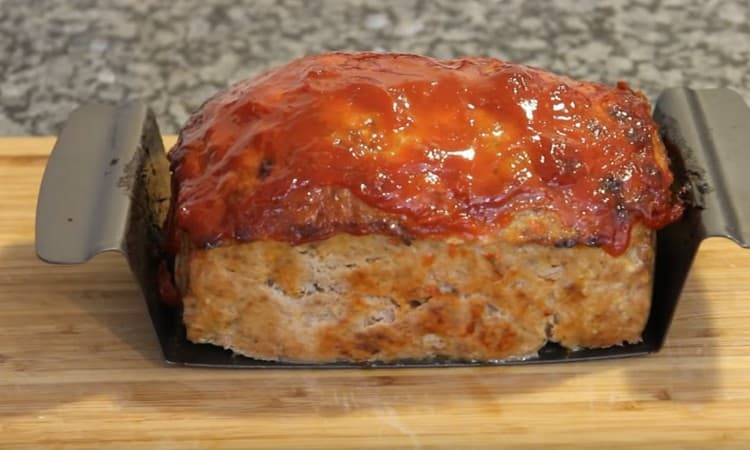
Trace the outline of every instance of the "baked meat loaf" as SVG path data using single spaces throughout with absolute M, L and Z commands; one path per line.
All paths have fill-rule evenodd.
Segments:
M 639 341 L 650 310 L 655 231 L 679 217 L 682 207 L 671 194 L 672 174 L 646 99 L 622 83 L 614 88 L 552 75 L 537 69 L 480 57 L 446 61 L 404 54 L 334 53 L 307 57 L 238 84 L 210 99 L 191 117 L 169 155 L 173 174 L 173 200 L 165 229 L 168 249 L 174 255 L 173 276 L 181 296 L 188 339 L 215 344 L 254 358 L 297 362 L 388 361 L 442 357 L 463 360 L 499 360 L 532 356 L 549 340 L 569 348 L 603 347 Z

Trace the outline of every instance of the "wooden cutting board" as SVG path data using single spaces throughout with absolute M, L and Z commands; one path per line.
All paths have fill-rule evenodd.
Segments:
M 413 448 L 544 448 L 561 445 L 581 449 L 671 446 L 679 448 L 750 448 L 750 252 L 724 240 L 705 241 L 682 297 L 665 350 L 653 356 L 613 361 L 526 366 L 448 369 L 248 371 L 164 367 L 144 304 L 121 256 L 105 254 L 81 266 L 50 266 L 37 261 L 33 248 L 35 200 L 53 138 L 3 138 L 0 147 L 0 448 L 140 449 L 147 448 Z

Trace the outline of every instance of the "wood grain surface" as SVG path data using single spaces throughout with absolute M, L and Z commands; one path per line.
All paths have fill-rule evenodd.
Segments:
M 122 257 L 105 254 L 82 266 L 47 266 L 36 259 L 33 248 L 35 203 L 41 175 L 54 140 L 50 138 L 0 138 L 0 448 L 38 449 L 249 448 L 385 448 L 580 448 L 750 448 L 750 252 L 721 239 L 704 242 L 674 318 L 666 349 L 657 355 L 613 361 L 485 368 L 362 370 L 255 371 L 164 367 L 148 315 Z

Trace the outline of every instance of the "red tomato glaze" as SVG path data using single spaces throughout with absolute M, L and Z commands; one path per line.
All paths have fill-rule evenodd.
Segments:
M 361 234 L 374 231 L 367 223 L 345 223 L 321 233 L 303 236 L 278 217 L 295 215 L 294 204 L 314 187 L 329 186 L 347 189 L 366 204 L 399 217 L 400 233 L 415 237 L 455 235 L 467 238 L 491 232 L 522 210 L 551 210 L 582 238 L 579 242 L 601 246 L 614 255 L 626 249 L 631 227 L 639 221 L 655 230 L 678 218 L 682 207 L 674 202 L 669 188 L 673 180 L 646 98 L 621 83 L 616 87 L 572 80 L 536 69 L 486 58 L 439 60 L 414 55 L 361 53 L 332 53 L 303 58 L 234 86 L 207 101 L 189 120 L 171 154 L 174 191 L 170 228 L 183 230 L 197 246 L 214 246 L 230 240 L 280 239 L 294 243 L 323 238 L 335 232 Z

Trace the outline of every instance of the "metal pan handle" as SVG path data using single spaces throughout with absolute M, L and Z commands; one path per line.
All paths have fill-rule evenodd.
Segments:
M 660 96 L 655 107 L 654 117 L 661 125 L 666 146 L 680 149 L 683 157 L 693 204 L 699 208 L 703 230 L 703 237 L 727 237 L 743 247 L 750 248 L 750 108 L 737 93 L 728 89 L 706 89 L 673 88 L 665 90 Z
M 132 208 L 132 189 L 142 148 L 142 141 L 145 129 L 156 126 L 153 116 L 143 102 L 136 101 L 117 105 L 105 104 L 89 104 L 74 112 L 57 140 L 46 167 L 38 198 L 36 217 L 36 253 L 45 262 L 68 264 L 85 262 L 102 251 L 127 251 L 127 235 Z M 158 144 L 163 153 L 160 137 Z

